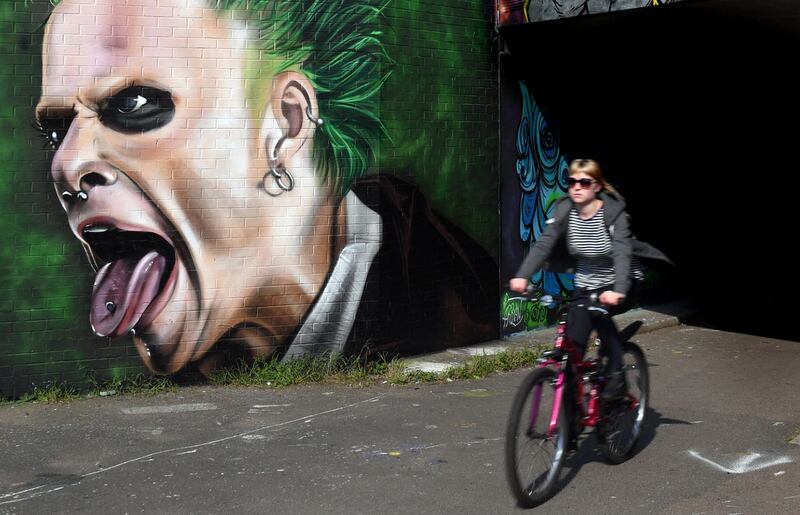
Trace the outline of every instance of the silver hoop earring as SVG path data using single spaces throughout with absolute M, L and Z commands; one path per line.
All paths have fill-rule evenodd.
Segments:
M 263 188 L 266 193 L 272 197 L 276 197 L 281 195 L 285 192 L 291 191 L 294 186 L 294 179 L 290 172 L 282 165 L 276 165 L 275 161 L 271 159 L 269 161 L 269 171 L 264 174 L 263 181 Z M 268 187 L 268 181 L 270 177 L 274 183 L 278 188 L 278 190 L 270 190 Z
M 292 190 L 294 186 L 294 179 L 290 172 L 281 164 L 278 163 L 278 152 L 286 138 L 286 135 L 279 140 L 274 149 L 272 157 L 268 159 L 269 169 L 265 174 L 262 181 L 262 186 L 265 192 L 272 197 L 276 197 L 284 193 Z M 271 191 L 268 187 L 268 176 L 270 176 L 279 189 Z

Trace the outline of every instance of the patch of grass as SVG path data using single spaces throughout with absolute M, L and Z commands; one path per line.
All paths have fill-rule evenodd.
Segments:
M 102 382 L 90 381 L 91 387 L 88 396 L 107 396 L 120 394 L 141 395 L 152 395 L 168 391 L 173 391 L 177 389 L 178 385 L 170 378 L 143 374 L 137 374 L 136 376 L 120 378 Z
M 368 362 L 359 357 L 346 357 L 339 354 L 333 354 L 323 357 L 303 357 L 283 362 L 274 358 L 241 362 L 236 366 L 217 371 L 208 378 L 211 383 L 217 385 L 266 386 L 283 387 L 293 385 L 311 383 L 334 383 L 367 384 L 373 383 L 387 375 L 396 362 L 383 357 Z
M 17 402 L 23 403 L 28 402 L 55 403 L 66 402 L 76 399 L 79 396 L 75 388 L 66 384 L 49 384 L 43 387 L 37 386 L 30 392 L 22 396 Z
M 412 371 L 401 374 L 391 382 L 398 384 L 404 384 L 412 382 L 437 382 L 459 380 L 480 379 L 501 371 L 507 371 L 533 365 L 543 350 L 550 347 L 542 346 L 517 350 L 504 351 L 495 355 L 484 355 L 474 356 L 464 364 L 452 367 L 440 373 L 434 372 Z
M 284 362 L 274 358 L 244 361 L 235 366 L 223 369 L 212 374 L 208 379 L 208 383 L 219 386 L 242 386 L 283 387 L 311 383 L 344 384 L 364 386 L 380 383 L 389 384 L 434 383 L 459 380 L 481 379 L 495 373 L 533 365 L 546 346 L 505 351 L 494 355 L 473 356 L 465 363 L 441 372 L 408 371 L 406 361 L 383 356 L 372 360 L 335 354 L 323 357 L 303 357 Z M 100 382 L 90 379 L 89 392 L 79 393 L 77 389 L 66 384 L 37 387 L 17 401 L 0 400 L 0 405 L 16 402 L 38 402 L 47 403 L 64 402 L 83 397 L 118 395 L 152 395 L 177 389 L 179 384 L 168 378 L 140 374 L 133 377 Z
M 474 356 L 465 363 L 442 372 L 408 371 L 405 361 L 383 357 L 376 360 L 366 361 L 358 357 L 346 357 L 336 354 L 325 357 L 305 357 L 286 362 L 282 362 L 276 359 L 259 359 L 248 362 L 240 362 L 238 366 L 216 372 L 208 379 L 213 385 L 223 385 L 282 387 L 293 385 L 312 383 L 329 383 L 366 385 L 378 383 L 398 384 L 443 382 L 450 380 L 479 379 L 500 371 L 506 371 L 534 364 L 544 347 L 537 347 L 519 350 L 506 351 L 490 356 Z
M 88 389 L 80 390 L 76 387 L 67 383 L 49 383 L 43 386 L 34 386 L 33 390 L 25 394 L 15 401 L 8 399 L 0 399 L 0 406 L 23 403 L 56 403 L 67 402 L 84 397 L 101 397 L 125 394 L 132 395 L 154 395 L 162 392 L 176 390 L 178 385 L 169 378 L 141 374 L 132 377 L 99 382 L 90 377 Z

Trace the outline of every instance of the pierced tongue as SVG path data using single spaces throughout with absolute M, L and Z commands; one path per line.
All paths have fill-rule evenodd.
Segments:
M 124 334 L 134 327 L 158 293 L 167 264 L 166 258 L 154 250 L 139 259 L 120 259 L 107 264 L 97 274 L 94 285 L 90 313 L 90 322 L 95 333 L 99 336 L 115 337 Z

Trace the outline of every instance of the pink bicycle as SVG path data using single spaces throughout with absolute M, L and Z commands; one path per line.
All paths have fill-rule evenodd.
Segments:
M 552 495 L 567 453 L 576 446 L 576 438 L 587 426 L 596 428 L 603 454 L 614 464 L 622 463 L 632 455 L 641 432 L 648 402 L 649 377 L 646 359 L 641 348 L 629 340 L 641 326 L 643 322 L 634 322 L 619 333 L 624 344 L 623 368 L 628 392 L 618 400 L 604 401 L 599 397 L 606 382 L 604 357 L 587 358 L 566 335 L 567 323 L 566 306 L 569 301 L 581 302 L 586 309 L 605 311 L 595 298 L 585 299 L 545 296 L 540 298 L 520 297 L 528 301 L 537 301 L 546 305 L 559 305 L 561 312 L 553 348 L 543 353 L 537 362 L 537 366 L 523 381 L 514 399 L 506 432 L 506 468 L 512 492 L 522 506 L 533 507 L 545 501 Z

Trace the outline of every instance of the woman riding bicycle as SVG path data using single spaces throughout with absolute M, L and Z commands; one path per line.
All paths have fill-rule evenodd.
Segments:
M 548 226 L 527 255 L 509 286 L 512 291 L 524 292 L 529 284 L 528 278 L 550 258 L 549 271 L 564 272 L 574 270 L 575 300 L 570 306 L 568 316 L 570 322 L 566 334 L 584 353 L 592 328 L 596 329 L 601 340 L 604 353 L 608 358 L 609 378 L 601 397 L 607 401 L 624 395 L 626 388 L 622 367 L 623 346 L 616 326 L 610 317 L 625 312 L 636 303 L 643 277 L 643 268 L 638 258 L 645 258 L 671 262 L 661 251 L 632 237 L 623 197 L 605 181 L 600 165 L 592 159 L 575 159 L 569 166 L 569 195 L 557 201 L 554 206 L 554 216 L 547 222 Z M 588 309 L 580 302 L 595 293 L 607 313 Z

